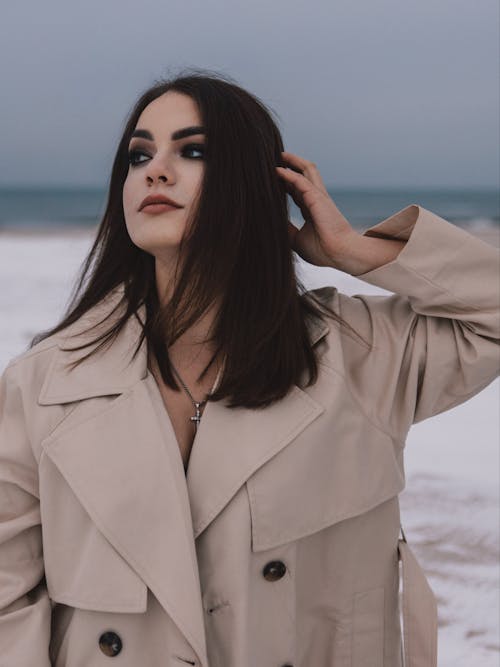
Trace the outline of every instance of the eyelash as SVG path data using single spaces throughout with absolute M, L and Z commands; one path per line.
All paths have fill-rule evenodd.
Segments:
M 140 162 L 136 161 L 136 157 L 140 155 L 145 155 L 149 157 L 146 152 L 140 149 L 131 149 L 128 153 L 129 164 L 134 167 L 144 163 L 147 161 L 142 161 Z M 204 150 L 204 146 L 201 144 L 189 144 L 182 147 L 182 152 L 186 151 L 190 149 L 194 149 L 201 152 L 203 156 L 195 157 L 191 157 L 186 159 L 199 160 L 203 159 Z

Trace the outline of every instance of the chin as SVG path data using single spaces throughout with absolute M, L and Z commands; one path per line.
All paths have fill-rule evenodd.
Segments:
M 183 224 L 170 225 L 166 222 L 158 219 L 153 219 L 150 221 L 141 221 L 141 223 L 133 226 L 133 229 L 128 228 L 130 238 L 134 244 L 148 252 L 168 247 L 178 247 L 180 243 L 185 230 Z

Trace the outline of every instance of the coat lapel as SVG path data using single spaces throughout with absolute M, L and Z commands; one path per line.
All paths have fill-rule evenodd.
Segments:
M 117 551 L 140 576 L 198 654 L 202 665 L 206 665 L 203 611 L 200 602 L 200 587 L 193 539 L 189 527 L 191 523 L 187 494 L 178 483 L 179 471 L 169 458 L 159 423 L 144 382 L 140 381 L 111 402 L 100 403 L 91 416 L 86 414 L 78 420 L 77 409 L 42 443 L 45 453 L 57 467 L 99 530 Z
M 187 475 L 187 480 L 193 523 L 193 530 L 195 538 L 205 529 L 224 508 L 238 490 L 255 471 L 290 443 L 294 437 L 326 409 L 295 385 L 285 398 L 269 407 L 257 410 L 242 408 L 229 409 L 224 402 L 207 404 L 191 452 Z
M 101 533 L 141 577 L 196 651 L 203 665 L 207 663 L 203 611 L 194 539 L 214 520 L 252 473 L 277 453 L 324 411 L 323 407 L 297 386 L 293 387 L 284 399 L 263 410 L 229 409 L 225 402 L 207 403 L 192 449 L 186 478 L 171 421 L 161 402 L 159 390 L 147 367 L 147 348 L 145 339 L 133 359 L 141 331 L 139 322 L 133 315 L 110 346 L 94 355 L 69 372 L 66 364 L 84 355 L 92 348 L 76 351 L 68 350 L 98 335 L 100 326 L 89 332 L 84 330 L 114 304 L 123 291 L 120 287 L 98 306 L 65 330 L 39 396 L 40 406 L 81 401 L 42 443 L 45 452 L 57 467 Z M 314 343 L 329 331 L 326 323 L 311 318 L 308 322 Z M 105 401 L 90 401 L 103 396 L 115 396 Z M 145 311 L 143 306 L 138 313 L 143 322 Z

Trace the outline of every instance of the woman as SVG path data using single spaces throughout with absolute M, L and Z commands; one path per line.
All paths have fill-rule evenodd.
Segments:
M 436 610 L 434 597 L 405 540 L 400 538 L 398 495 L 404 487 L 403 448 L 410 425 L 457 405 L 483 390 L 498 374 L 499 304 L 496 249 L 420 206 L 412 204 L 359 235 L 330 199 L 315 164 L 284 150 L 280 134 L 266 107 L 255 97 L 221 76 L 196 73 L 157 83 L 140 97 L 126 124 L 113 165 L 107 207 L 68 312 L 57 327 L 33 339 L 31 348 L 12 360 L 2 375 L 0 391 L 0 664 L 4 667 L 91 667 L 110 664 L 218 667 L 401 667 L 403 658 L 398 593 L 402 560 L 405 665 L 436 665 Z M 295 276 L 292 249 L 311 264 L 333 267 L 395 293 L 389 296 L 344 295 L 331 286 L 306 292 Z M 306 223 L 299 231 L 288 221 L 287 192 L 300 207 Z

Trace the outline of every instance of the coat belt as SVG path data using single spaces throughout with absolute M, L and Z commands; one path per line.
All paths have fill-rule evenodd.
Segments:
M 398 549 L 399 559 L 402 563 L 402 592 L 404 663 L 404 667 L 437 667 L 437 639 L 438 633 L 437 602 L 423 571 L 406 541 L 403 532 L 403 539 L 398 539 Z

